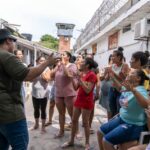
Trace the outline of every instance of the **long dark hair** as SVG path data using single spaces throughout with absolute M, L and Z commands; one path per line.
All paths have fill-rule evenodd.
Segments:
M 73 61 L 73 59 L 71 53 L 67 51 L 64 51 L 67 55 L 69 58 L 69 62 L 72 63 Z
M 87 58 L 89 57 L 85 58 L 85 65 L 86 65 L 90 66 L 87 68 L 91 69 L 95 69 L 99 66 L 98 65 L 92 58 Z
M 120 61 L 122 61 L 124 58 L 123 51 L 125 50 L 121 47 L 118 47 L 118 49 L 114 51 L 113 51 L 117 56 L 118 57 L 119 56 L 120 57 Z
M 138 51 L 132 54 L 132 58 L 134 58 L 137 62 L 139 60 L 141 64 L 141 66 L 144 66 L 148 63 L 149 53 L 148 51 L 142 52 L 143 51 Z

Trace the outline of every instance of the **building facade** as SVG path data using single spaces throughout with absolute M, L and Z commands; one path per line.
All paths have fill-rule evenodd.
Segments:
M 100 7 L 97 9 L 95 13 L 91 19 L 87 24 L 85 28 L 81 34 L 78 38 L 76 42 L 75 49 L 76 47 L 76 53 L 91 53 L 95 54 L 95 60 L 99 63 L 100 67 L 105 67 L 107 64 L 109 55 L 121 45 L 124 49 L 124 54 L 126 58 L 126 61 L 129 62 L 131 55 L 133 52 L 141 50 L 141 51 L 150 50 L 150 0 L 108 0 L 106 1 L 104 0 Z

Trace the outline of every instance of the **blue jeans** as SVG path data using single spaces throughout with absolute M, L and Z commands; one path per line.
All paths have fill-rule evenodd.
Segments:
M 109 121 L 105 124 L 104 124 L 100 127 L 100 131 L 104 136 L 104 140 L 111 144 L 116 145 L 131 141 L 138 140 L 140 136 L 141 132 L 145 130 L 145 126 L 140 126 L 129 124 L 123 121 L 120 117 L 117 117 Z
M 6 124 L 0 124 L 0 150 L 8 150 L 10 145 L 12 148 L 12 150 L 27 150 L 28 143 L 29 139 L 27 125 L 25 118 L 24 120 L 17 121 L 12 123 Z
M 121 93 L 116 90 L 118 89 L 116 89 L 112 87 L 111 86 L 109 93 L 109 102 L 110 112 L 112 113 L 112 117 L 119 113 L 120 106 L 119 101 L 119 100 Z

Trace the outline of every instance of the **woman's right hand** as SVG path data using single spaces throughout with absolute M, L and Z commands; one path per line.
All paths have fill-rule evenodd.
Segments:
M 61 61 L 57 63 L 57 67 L 59 67 L 63 64 L 62 63 Z

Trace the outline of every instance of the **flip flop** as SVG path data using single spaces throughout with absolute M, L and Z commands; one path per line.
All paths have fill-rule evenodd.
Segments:
M 74 144 L 69 142 L 64 143 L 61 147 L 62 148 L 66 148 L 75 146 L 74 145 Z

